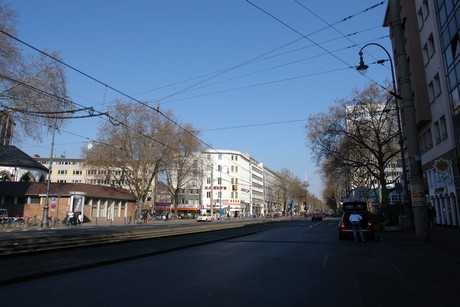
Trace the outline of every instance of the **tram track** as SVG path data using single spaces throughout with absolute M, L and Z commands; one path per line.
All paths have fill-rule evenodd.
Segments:
M 173 251 L 252 234 L 285 224 L 284 222 L 252 222 L 250 223 L 219 223 L 204 225 L 173 227 L 165 229 L 158 229 L 131 231 L 113 234 L 87 235 L 65 238 L 61 237 L 57 240 L 41 238 L 39 242 L 30 242 L 22 241 L 13 247 L 0 243 L 4 249 L 0 257 L 0 265 L 3 269 L 0 278 L 0 286 L 86 269 L 149 257 Z
M 125 231 L 94 233 L 73 234 L 56 236 L 31 236 L 0 240 L 0 257 L 4 256 L 55 250 L 75 248 L 89 246 L 119 243 L 124 242 L 151 239 L 164 237 L 184 235 L 205 232 L 219 231 L 227 229 L 231 229 L 254 226 L 262 224 L 261 223 L 250 223 L 216 223 L 204 225 L 195 225 L 176 227 L 153 228 L 133 229 Z

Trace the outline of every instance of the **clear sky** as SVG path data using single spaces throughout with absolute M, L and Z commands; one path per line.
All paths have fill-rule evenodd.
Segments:
M 130 1 L 96 0 L 65 1 L 61 0 L 5 0 L 18 14 L 18 38 L 39 49 L 58 51 L 64 62 L 100 81 L 102 84 L 72 70 L 66 69 L 69 95 L 75 102 L 104 112 L 113 99 L 127 99 L 122 93 L 165 110 L 172 110 L 181 121 L 189 123 L 202 130 L 201 139 L 215 149 L 229 149 L 246 153 L 276 172 L 286 167 L 303 180 L 307 174 L 311 192 L 321 198 L 322 181 L 310 156 L 305 130 L 308 116 L 327 111 L 330 104 L 337 99 L 349 97 L 353 88 L 360 88 L 368 84 L 370 79 L 380 83 L 391 78 L 389 66 L 372 65 L 364 77 L 352 67 L 358 65 L 360 48 L 370 42 L 381 44 L 391 53 L 388 29 L 382 26 L 387 2 L 348 0 L 250 0 L 253 4 L 245 0 L 136 0 Z M 80 149 L 95 139 L 101 119 L 96 118 L 73 120 L 56 135 L 54 154 L 80 158 Z M 51 137 L 46 135 L 42 143 L 30 139 L 16 145 L 29 154 L 50 155 Z M 384 51 L 373 45 L 365 48 L 365 59 L 368 64 L 387 57 Z M 24 52 L 33 54 L 34 51 L 24 46 Z

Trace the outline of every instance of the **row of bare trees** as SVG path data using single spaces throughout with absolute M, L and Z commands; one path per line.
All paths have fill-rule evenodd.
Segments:
M 120 187 L 125 184 L 137 199 L 139 208 L 151 194 L 154 179 L 163 171 L 166 175 L 168 189 L 174 200 L 175 210 L 179 202 L 180 191 L 185 188 L 190 181 L 195 179 L 202 168 L 196 153 L 201 152 L 202 144 L 198 137 L 198 132 L 189 124 L 183 124 L 173 117 L 171 112 L 161 112 L 144 104 L 114 101 L 109 109 L 110 119 L 101 124 L 94 146 L 83 148 L 83 152 L 87 165 L 96 167 L 105 171 L 108 177 Z
M 305 186 L 305 182 L 302 182 L 300 178 L 287 168 L 283 168 L 277 173 L 278 177 L 275 189 L 276 189 L 276 197 L 279 202 L 284 202 L 284 211 L 287 212 L 289 211 L 288 205 L 291 197 L 295 205 L 295 211 L 299 212 L 303 212 L 305 210 L 315 211 L 316 210 L 320 211 L 326 209 L 326 206 L 323 207 L 322 201 L 314 195 L 309 192 L 307 187 Z M 337 209 L 334 207 L 329 205 L 328 209 Z
M 389 183 L 387 173 L 395 165 L 400 153 L 399 146 L 399 134 L 393 97 L 385 90 L 372 83 L 361 90 L 357 89 L 352 91 L 351 97 L 338 100 L 330 106 L 328 112 L 316 114 L 309 117 L 306 127 L 308 145 L 316 162 L 320 167 L 321 175 L 325 183 L 323 198 L 338 205 L 341 199 L 354 187 L 364 187 L 375 188 L 380 191 L 380 204 L 384 207 L 387 203 L 389 191 L 387 187 Z

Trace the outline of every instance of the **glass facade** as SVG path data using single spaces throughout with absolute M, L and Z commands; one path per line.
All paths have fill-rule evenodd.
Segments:
M 460 117 L 460 45 L 459 37 L 460 25 L 460 0 L 436 0 L 436 7 L 441 38 L 442 53 L 444 58 L 444 65 L 446 69 L 450 96 L 455 116 L 455 120 L 454 123 L 456 131 L 460 131 L 459 123 Z

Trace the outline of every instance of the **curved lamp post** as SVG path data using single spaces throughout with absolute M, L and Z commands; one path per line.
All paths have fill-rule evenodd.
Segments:
M 389 53 L 382 45 L 375 43 L 368 43 L 361 48 L 359 52 L 360 60 L 359 66 L 355 67 L 359 71 L 365 73 L 369 67 L 364 63 L 363 56 L 363 49 L 371 45 L 379 47 L 386 53 L 390 62 L 391 74 L 392 79 L 393 91 L 387 91 L 394 97 L 395 110 L 397 114 L 397 122 L 398 128 L 399 144 L 401 155 L 402 162 L 401 164 L 402 168 L 403 182 L 404 203 L 409 195 L 408 190 L 406 165 L 404 151 L 403 138 L 401 124 L 399 102 L 400 96 L 395 93 L 396 89 L 396 83 L 392 59 Z M 379 64 L 384 62 L 378 61 Z

